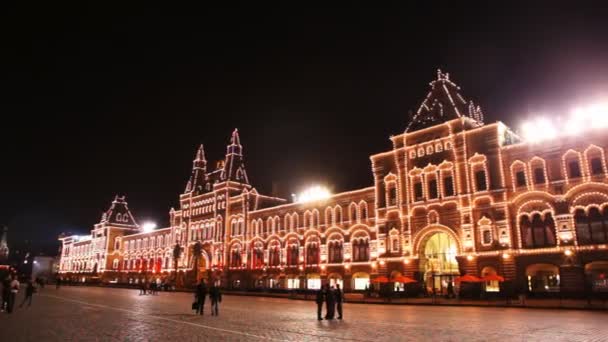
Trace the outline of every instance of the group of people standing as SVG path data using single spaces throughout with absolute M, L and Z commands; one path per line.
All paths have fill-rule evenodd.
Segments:
M 13 312 L 15 304 L 21 285 L 16 276 L 12 276 L 8 275 L 2 282 L 2 302 L 0 306 L 0 311 L 4 311 L 10 314 Z M 31 280 L 28 280 L 26 285 L 24 298 L 20 306 L 21 308 L 27 302 L 30 307 L 32 303 L 33 294 L 36 292 L 36 288 Z
M 204 280 L 201 280 L 197 286 L 195 290 L 195 301 L 192 306 L 192 309 L 196 311 L 197 314 L 202 315 L 204 314 L 205 299 L 208 294 L 211 304 L 211 315 L 219 316 L 219 304 L 222 299 L 222 295 L 219 287 L 214 284 L 209 288 L 207 286 Z
M 159 287 L 159 283 L 158 285 L 155 281 L 149 283 L 147 282 L 142 282 L 140 286 L 140 291 L 139 295 L 145 295 L 147 294 L 156 295 Z
M 337 309 L 338 315 L 337 319 L 343 319 L 342 305 L 344 298 L 343 294 L 338 283 L 335 288 L 332 285 L 330 288 L 329 284 L 325 284 L 321 289 L 317 291 L 316 297 L 317 311 L 318 320 L 323 320 L 323 318 L 328 320 L 334 319 L 335 313 Z M 326 305 L 326 313 L 324 317 L 322 315 L 323 303 L 327 304 Z

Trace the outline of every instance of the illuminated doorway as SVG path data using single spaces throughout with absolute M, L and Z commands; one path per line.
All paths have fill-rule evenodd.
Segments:
M 459 275 L 459 269 L 456 257 L 458 249 L 456 241 L 449 234 L 442 232 L 437 232 L 427 237 L 421 244 L 420 255 L 420 270 L 423 275 L 426 289 L 429 294 L 446 294 L 450 285 L 454 285 L 454 278 Z

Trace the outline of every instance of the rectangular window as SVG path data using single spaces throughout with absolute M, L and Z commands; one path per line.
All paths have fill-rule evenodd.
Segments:
M 396 189 L 395 187 L 391 187 L 389 191 L 389 205 L 392 206 L 396 205 L 396 198 L 397 196 Z
M 569 175 L 570 178 L 576 178 L 581 177 L 581 173 L 580 168 L 578 161 L 572 161 L 568 163 L 569 169 L 570 174 Z
M 525 173 L 523 170 L 521 171 L 516 172 L 516 186 L 518 187 L 522 187 L 526 186 L 526 178 Z
M 601 159 L 599 158 L 592 158 L 591 161 L 591 173 L 594 175 L 602 174 L 603 173 L 603 169 Z
M 432 179 L 431 181 L 430 179 L 428 186 L 429 186 L 428 190 L 429 195 L 429 199 L 434 199 L 438 197 L 437 185 L 437 181 L 436 179 Z
M 535 184 L 544 184 L 545 182 L 545 177 L 543 168 L 535 168 L 534 171 L 534 180 Z
M 486 230 L 482 232 L 484 233 L 483 234 L 482 239 L 483 244 L 490 244 L 492 241 L 492 235 L 491 230 Z
M 486 175 L 484 170 L 479 170 L 475 172 L 476 191 L 482 191 L 487 190 Z
M 422 183 L 420 182 L 418 182 L 414 184 L 414 191 L 415 201 L 419 201 L 423 199 L 423 192 Z
M 444 192 L 445 197 L 452 196 L 454 195 L 454 193 L 453 178 L 450 176 L 446 176 L 448 177 L 444 177 L 443 182 Z

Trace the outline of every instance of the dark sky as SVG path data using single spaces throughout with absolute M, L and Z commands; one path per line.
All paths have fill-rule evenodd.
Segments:
M 259 191 L 270 192 L 273 180 L 290 193 L 313 181 L 327 182 L 337 191 L 372 185 L 369 155 L 390 148 L 388 136 L 402 132 L 408 121 L 408 111 L 417 109 L 439 67 L 461 86 L 463 95 L 481 104 L 488 121 L 502 120 L 514 127 L 535 112 L 559 113 L 608 93 L 608 12 L 600 4 L 583 9 L 573 4 L 562 7 L 551 1 L 535 8 L 531 0 L 526 7 L 501 8 L 493 2 L 470 8 L 461 5 L 413 6 L 405 8 L 184 8 L 71 7 L 3 8 L 2 75 L 3 90 L 1 135 L 0 222 L 9 226 L 11 244 L 28 240 L 37 248 L 56 249 L 55 237 L 61 232 L 85 233 L 97 222 L 115 194 L 125 194 L 136 217 L 167 224 L 169 207 L 177 205 L 178 196 L 187 181 L 197 144 L 205 143 L 208 160 L 222 159 L 232 128 L 239 127 L 250 179 Z

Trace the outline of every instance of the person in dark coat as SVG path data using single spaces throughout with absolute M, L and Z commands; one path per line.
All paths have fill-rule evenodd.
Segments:
M 204 309 L 205 299 L 208 293 L 208 290 L 204 280 L 201 280 L 197 286 L 195 292 L 195 299 L 197 303 L 197 314 L 203 315 L 204 313 Z
M 335 311 L 335 295 L 333 287 L 333 285 L 330 289 L 329 285 L 326 285 L 326 298 L 325 296 L 326 304 L 326 314 L 325 318 L 329 320 L 330 319 L 334 319 Z
M 211 303 L 211 314 L 217 316 L 219 315 L 219 303 L 220 303 L 222 299 L 220 289 L 216 285 L 212 285 L 209 291 L 209 296 Z
M 29 300 L 28 305 L 28 307 L 31 306 L 33 294 L 34 294 L 36 288 L 31 280 L 28 280 L 26 287 L 24 300 L 22 302 L 20 306 L 22 308 L 25 303 L 25 302 Z
M 6 276 L 6 277 L 2 282 L 2 304 L 0 305 L 0 309 L 3 311 L 8 310 L 8 305 L 10 294 L 10 286 L 11 280 L 10 276 Z
M 316 293 L 316 299 L 315 301 L 317 305 L 317 314 L 318 320 L 323 320 L 322 313 L 323 304 L 325 300 L 326 291 L 324 286 L 323 285 Z
M 334 292 L 335 299 L 337 311 L 338 313 L 338 319 L 342 320 L 343 316 L 342 306 L 343 300 L 343 293 L 340 288 L 340 284 L 336 284 L 336 288 Z
M 61 285 L 61 278 L 59 277 L 57 277 L 56 282 L 56 289 L 59 289 Z

